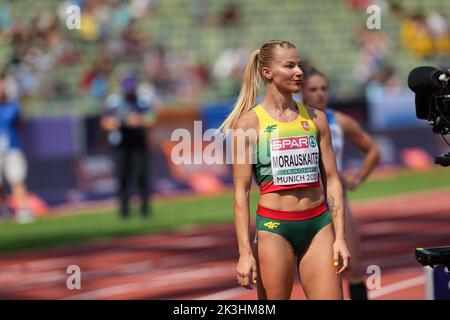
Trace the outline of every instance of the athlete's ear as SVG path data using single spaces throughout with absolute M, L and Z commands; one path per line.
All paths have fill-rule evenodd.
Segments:
M 262 67 L 261 71 L 262 75 L 265 80 L 272 80 L 272 74 L 269 68 L 267 67 Z

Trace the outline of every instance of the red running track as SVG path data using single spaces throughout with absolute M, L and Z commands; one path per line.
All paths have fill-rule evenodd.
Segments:
M 90 245 L 80 245 L 54 249 L 36 250 L 0 256 L 0 299 L 231 299 L 256 299 L 256 291 L 245 290 L 237 285 L 235 278 L 235 269 L 237 261 L 237 250 L 233 224 L 224 224 L 211 226 L 200 226 L 178 232 L 113 239 Z M 381 288 L 369 291 L 371 299 L 425 299 L 423 268 L 415 261 L 414 252 L 415 247 L 429 247 L 450 245 L 450 189 L 418 193 L 355 203 L 352 208 L 362 234 L 364 266 L 377 265 L 381 268 Z M 81 268 L 81 290 L 71 290 L 67 289 L 67 267 L 75 264 Z M 292 299 L 305 299 L 297 279 L 292 295 Z

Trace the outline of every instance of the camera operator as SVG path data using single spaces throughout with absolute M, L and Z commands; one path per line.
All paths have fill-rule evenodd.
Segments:
M 153 114 L 150 109 L 150 104 L 137 94 L 137 79 L 132 75 L 128 75 L 121 80 L 122 94 L 112 94 L 106 100 L 106 111 L 100 122 L 102 128 L 107 131 L 108 137 L 108 142 L 111 147 L 115 164 L 115 171 L 118 182 L 118 194 L 120 201 L 120 217 L 126 219 L 129 215 L 129 183 L 131 178 L 136 175 L 141 203 L 140 208 L 140 213 L 143 218 L 149 217 L 149 207 L 148 198 L 149 194 L 148 181 L 148 164 L 149 158 L 147 146 L 147 133 L 154 122 Z

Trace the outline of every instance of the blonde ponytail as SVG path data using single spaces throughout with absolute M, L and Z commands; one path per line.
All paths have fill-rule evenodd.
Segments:
M 243 83 L 239 95 L 231 113 L 228 116 L 219 128 L 219 130 L 225 135 L 227 129 L 232 129 L 239 118 L 249 111 L 255 102 L 258 96 L 259 88 L 259 82 L 261 78 L 260 71 L 260 63 L 258 57 L 260 51 L 259 49 L 252 52 L 249 58 L 245 69 L 243 79 Z

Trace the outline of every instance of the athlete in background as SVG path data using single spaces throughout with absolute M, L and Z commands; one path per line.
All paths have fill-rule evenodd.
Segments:
M 349 284 L 349 288 L 351 299 L 356 300 L 367 300 L 367 289 L 364 282 L 363 272 L 361 262 L 360 237 L 356 223 L 350 211 L 346 190 L 354 190 L 367 178 L 379 161 L 380 154 L 378 148 L 373 140 L 361 127 L 353 118 L 340 112 L 328 108 L 329 96 L 329 83 L 326 77 L 315 68 L 309 68 L 305 72 L 302 88 L 302 99 L 305 105 L 319 109 L 326 113 L 331 133 L 333 147 L 336 157 L 337 166 L 344 188 L 345 210 L 345 227 L 349 249 L 352 255 L 352 266 L 346 274 Z M 361 166 L 357 172 L 351 176 L 347 176 L 343 175 L 343 152 L 345 140 L 349 140 L 357 146 L 364 154 L 364 158 Z

